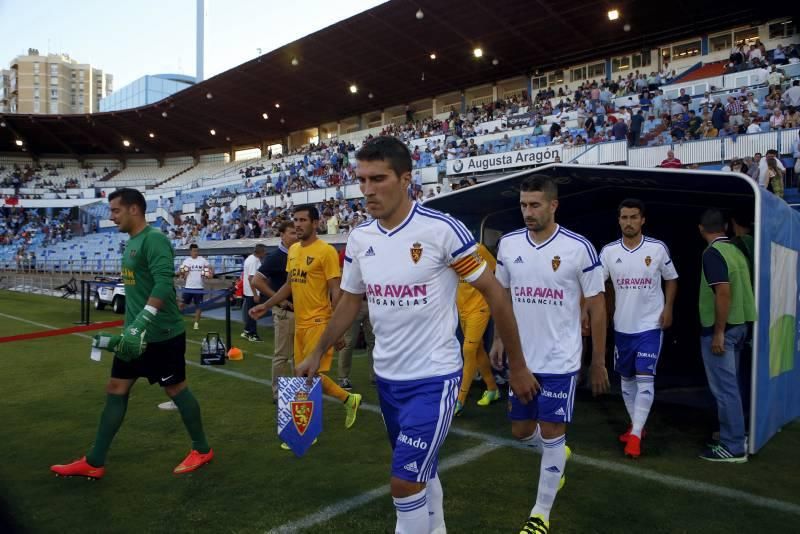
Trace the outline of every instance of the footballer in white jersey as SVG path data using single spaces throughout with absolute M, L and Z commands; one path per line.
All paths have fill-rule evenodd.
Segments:
M 608 389 L 608 377 L 605 367 L 605 343 L 606 321 L 602 269 L 596 250 L 588 240 L 556 224 L 555 215 L 558 205 L 557 185 L 547 176 L 532 175 L 524 179 L 520 186 L 520 206 L 526 227 L 506 234 L 499 242 L 497 254 L 497 278 L 508 291 L 518 323 L 527 367 L 538 383 L 538 393 L 531 403 L 523 404 L 512 394 L 509 399 L 509 416 L 514 437 L 531 445 L 541 441 L 542 452 L 537 499 L 523 532 L 547 532 L 555 496 L 562 483 L 567 455 L 566 438 L 566 425 L 572 418 L 577 377 L 581 362 L 582 343 L 581 332 L 581 298 L 585 298 L 585 305 L 591 320 L 593 343 L 591 378 L 593 392 L 597 394 Z M 496 340 L 491 352 L 493 362 L 497 367 L 502 359 L 502 346 Z
M 341 288 L 355 294 L 366 294 L 376 342 L 373 354 L 375 375 L 381 379 L 395 381 L 417 380 L 448 375 L 462 371 L 461 348 L 454 334 L 459 323 L 455 303 L 450 297 L 457 289 L 460 275 L 468 282 L 476 281 L 487 265 L 477 251 L 477 246 L 471 234 L 462 223 L 442 213 L 414 203 L 407 217 L 392 232 L 383 228 L 380 221 L 375 219 L 354 229 L 348 237 Z M 438 325 L 435 329 L 425 328 L 432 324 Z
M 199 250 L 198 245 L 194 243 L 190 245 L 190 251 L 191 257 L 184 259 L 179 269 L 179 275 L 185 279 L 185 285 L 180 305 L 181 311 L 186 306 L 194 303 L 196 307 L 195 311 L 194 330 L 199 330 L 199 322 L 202 312 L 201 307 L 203 300 L 205 288 L 205 280 L 213 277 L 213 268 L 206 258 L 199 256 Z
M 445 532 L 442 486 L 437 475 L 438 452 L 446 437 L 452 420 L 461 379 L 460 346 L 455 335 L 457 324 L 456 293 L 460 278 L 465 279 L 483 294 L 493 312 L 501 337 L 508 344 L 512 389 L 525 400 L 533 397 L 535 382 L 526 370 L 511 304 L 477 249 L 473 236 L 461 222 L 447 215 L 414 203 L 406 193 L 411 181 L 411 156 L 407 147 L 395 137 L 378 137 L 369 141 L 356 154 L 358 179 L 372 220 L 354 229 L 348 237 L 339 303 L 318 345 L 295 370 L 299 376 L 316 374 L 322 353 L 348 329 L 360 310 L 362 299 L 366 295 L 375 338 L 374 363 L 382 413 L 393 451 L 390 484 L 397 517 L 395 532 Z
M 614 368 L 621 377 L 622 396 L 631 422 L 626 432 L 619 436 L 619 440 L 625 443 L 625 455 L 634 458 L 641 456 L 641 439 L 654 397 L 654 378 L 663 340 L 662 330 L 671 327 L 673 304 L 677 290 L 678 275 L 666 244 L 643 235 L 642 228 L 645 222 L 645 206 L 639 199 L 626 199 L 618 207 L 618 217 L 622 238 L 605 246 L 600 253 L 605 278 L 610 280 L 614 296 L 614 327 L 615 343 Z M 662 290 L 662 280 L 664 280 L 666 299 Z

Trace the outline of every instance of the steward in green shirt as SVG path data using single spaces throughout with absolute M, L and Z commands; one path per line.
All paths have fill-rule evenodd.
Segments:
M 756 309 L 748 262 L 741 250 L 727 238 L 725 220 L 719 210 L 709 209 L 703 214 L 699 228 L 701 236 L 709 244 L 702 256 L 702 266 L 699 293 L 699 315 L 702 328 L 700 346 L 709 387 L 717 403 L 717 409 L 720 426 L 720 437 L 718 442 L 712 444 L 699 455 L 701 459 L 714 462 L 742 463 L 747 461 L 742 395 L 739 384 L 739 361 L 748 336 L 748 324 L 756 319 Z

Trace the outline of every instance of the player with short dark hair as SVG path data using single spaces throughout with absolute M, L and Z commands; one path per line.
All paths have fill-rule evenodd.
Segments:
M 257 305 L 250 309 L 249 316 L 256 320 L 265 314 L 268 310 L 292 297 L 295 316 L 294 351 L 295 364 L 301 362 L 315 347 L 330 319 L 333 310 L 340 297 L 341 271 L 336 250 L 333 246 L 319 239 L 317 235 L 319 213 L 315 206 L 304 205 L 295 208 L 293 218 L 298 241 L 289 247 L 286 264 L 287 280 L 266 302 Z M 341 401 L 346 409 L 345 428 L 351 428 L 355 422 L 362 396 L 357 393 L 348 393 L 324 373 L 321 378 L 323 392 Z M 334 354 L 331 348 L 324 356 L 321 367 L 321 372 L 329 372 Z M 288 444 L 282 443 L 281 448 L 290 450 Z
M 624 455 L 635 458 L 641 455 L 641 440 L 644 436 L 644 427 L 654 400 L 654 381 L 663 339 L 663 331 L 671 326 L 673 305 L 676 296 L 678 275 L 668 249 L 663 242 L 643 235 L 642 230 L 646 220 L 644 203 L 637 199 L 624 199 L 618 207 L 618 222 L 623 237 L 607 245 L 601 250 L 600 258 L 609 293 L 613 294 L 615 347 L 614 368 L 620 374 L 622 395 L 631 422 L 626 432 L 618 437 L 625 445 Z M 665 289 L 662 293 L 662 279 Z
M 279 303 L 273 310 L 274 340 L 274 353 L 272 363 L 272 394 L 273 402 L 277 403 L 278 385 L 278 377 L 291 375 L 291 365 L 294 353 L 294 337 L 295 323 L 293 302 L 290 296 L 286 301 Z M 298 241 L 293 221 L 286 220 L 279 223 L 277 229 L 280 239 L 279 246 L 267 255 L 252 282 L 253 287 L 268 298 L 274 295 L 276 291 L 286 283 L 287 277 L 286 267 L 289 248 Z
M 500 239 L 497 254 L 497 278 L 508 291 L 518 323 L 527 369 L 535 379 L 537 392 L 532 403 L 526 403 L 513 392 L 509 396 L 509 414 L 514 438 L 531 445 L 541 441 L 542 453 L 536 502 L 521 532 L 543 534 L 549 532 L 550 513 L 557 493 L 564 482 L 564 469 L 569 452 L 566 442 L 566 429 L 572 418 L 577 378 L 581 365 L 582 346 L 581 327 L 581 297 L 591 320 L 592 344 L 591 384 L 594 394 L 608 390 L 608 377 L 605 365 L 605 343 L 606 325 L 602 270 L 596 251 L 588 240 L 555 223 L 555 213 L 559 205 L 557 186 L 548 176 L 534 175 L 524 179 L 520 188 L 520 207 L 526 227 L 508 233 Z M 503 359 L 503 343 L 496 338 L 490 353 L 494 366 L 500 369 Z
M 146 204 L 143 195 L 135 189 L 121 189 L 109 195 L 110 217 L 120 231 L 129 234 L 122 260 L 122 275 L 126 292 L 125 320 L 121 336 L 101 334 L 94 337 L 92 349 L 105 349 L 115 353 L 108 384 L 106 402 L 93 446 L 85 457 L 69 464 L 51 466 L 52 471 L 61 476 L 82 476 L 98 479 L 103 477 L 107 452 L 116 433 L 121 426 L 127 409 L 129 393 L 139 376 L 147 378 L 150 384 L 158 383 L 177 406 L 192 441 L 191 453 L 172 471 L 176 474 L 191 472 L 212 460 L 214 454 L 207 442 L 203 428 L 199 403 L 188 388 L 185 372 L 185 328 L 182 315 L 178 309 L 173 281 L 173 249 L 165 235 L 147 224 L 145 217 Z
M 439 449 L 446 437 L 452 420 L 462 372 L 460 349 L 455 333 L 458 320 L 456 293 L 460 278 L 467 280 L 482 293 L 495 315 L 497 326 L 509 348 L 511 386 L 522 398 L 530 398 L 533 392 L 531 375 L 525 372 L 516 326 L 509 302 L 478 252 L 474 238 L 462 223 L 440 212 L 423 207 L 409 199 L 407 192 L 411 179 L 411 156 L 403 143 L 394 137 L 379 137 L 369 141 L 356 155 L 358 162 L 356 173 L 372 220 L 362 224 L 351 231 L 346 248 L 341 298 L 334 314 L 316 346 L 296 368 L 297 375 L 312 377 L 322 368 L 330 347 L 353 323 L 366 296 L 376 339 L 373 360 L 382 414 L 393 451 L 390 484 L 397 517 L 395 532 L 443 534 L 446 530 L 442 506 L 443 494 L 437 471 Z

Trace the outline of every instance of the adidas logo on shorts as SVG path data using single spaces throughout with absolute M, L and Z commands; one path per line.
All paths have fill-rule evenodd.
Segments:
M 418 467 L 416 461 L 407 464 L 402 468 L 405 470 L 414 473 L 418 473 Z
M 550 466 L 545 469 L 545 471 L 552 473 L 560 473 L 560 470 L 555 466 Z
M 520 264 L 524 263 L 523 258 L 522 260 L 521 256 L 518 256 L 514 261 L 515 264 Z
M 375 256 L 375 254 L 374 250 L 372 246 L 370 246 L 365 253 L 365 256 L 368 257 Z
M 564 416 L 566 415 L 563 407 L 559 407 L 559 408 L 556 412 L 555 410 L 555 415 L 560 416 Z

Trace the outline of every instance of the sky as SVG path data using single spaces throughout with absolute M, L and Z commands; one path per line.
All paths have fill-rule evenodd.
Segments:
M 146 74 L 173 73 L 195 76 L 196 0 L 129 0 L 125 2 L 110 0 L 0 0 L 0 68 L 7 68 L 13 58 L 27 53 L 28 48 L 37 48 L 40 54 L 66 53 L 81 63 L 90 63 L 114 76 L 114 88 L 118 89 Z M 204 73 L 206 79 L 257 56 L 259 48 L 264 53 L 385 2 L 378 0 L 205 0 L 205 50 Z

